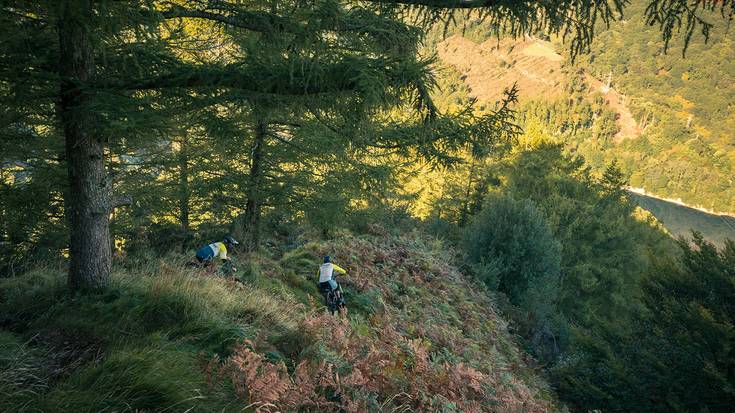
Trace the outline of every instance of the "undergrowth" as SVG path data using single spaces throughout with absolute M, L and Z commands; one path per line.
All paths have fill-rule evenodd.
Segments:
M 276 258 L 260 255 L 242 263 L 239 282 L 182 268 L 183 258 L 162 259 L 115 270 L 110 288 L 100 295 L 73 295 L 67 288 L 63 271 L 41 267 L 25 275 L 0 281 L 0 411 L 26 412 L 159 411 L 177 412 L 306 411 L 465 411 L 546 411 L 555 408 L 544 385 L 527 366 L 485 292 L 476 290 L 452 265 L 452 255 L 439 243 L 414 236 L 401 238 L 380 237 L 360 238 L 347 235 L 330 242 L 308 244 Z M 322 306 L 315 279 L 319 256 L 329 254 L 350 273 L 342 280 L 350 312 L 339 317 L 329 316 Z

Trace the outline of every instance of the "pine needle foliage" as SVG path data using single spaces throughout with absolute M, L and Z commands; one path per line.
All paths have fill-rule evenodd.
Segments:
M 0 10 L 3 66 L 0 70 L 3 107 L 1 133 L 14 143 L 3 143 L 3 162 L 39 177 L 44 169 L 73 171 L 46 192 L 54 193 L 42 213 L 58 213 L 62 193 L 65 197 L 63 212 L 70 218 L 71 282 L 82 290 L 105 287 L 112 253 L 106 242 L 86 242 L 91 236 L 109 238 L 109 216 L 116 208 L 130 203 L 124 178 L 131 165 L 121 165 L 120 158 L 151 163 L 150 154 L 192 133 L 240 148 L 239 153 L 253 152 L 239 171 L 243 179 L 232 180 L 205 192 L 225 194 L 225 199 L 240 204 L 231 192 L 245 193 L 245 205 L 230 205 L 239 219 L 229 223 L 241 229 L 257 247 L 261 213 L 276 202 L 276 188 L 316 185 L 319 181 L 277 173 L 291 169 L 291 157 L 278 158 L 273 143 L 304 149 L 303 153 L 327 151 L 336 157 L 350 150 L 374 151 L 387 147 L 442 163 L 457 160 L 446 154 L 467 143 L 476 150 L 500 135 L 514 133 L 509 114 L 502 110 L 491 116 L 469 116 L 469 112 L 439 113 L 430 96 L 433 85 L 432 58 L 420 55 L 424 32 L 439 20 L 449 24 L 459 13 L 473 11 L 496 32 L 517 36 L 542 32 L 568 36 L 573 54 L 586 51 L 597 23 L 619 18 L 626 3 L 622 0 L 488 1 L 381 0 L 367 1 L 281 1 L 251 2 L 216 0 L 44 1 L 30 3 L 6 0 Z M 695 27 L 708 27 L 697 11 L 717 7 L 726 15 L 734 2 L 655 2 L 649 8 L 650 23 L 659 23 L 666 39 L 683 26 L 688 40 Z M 180 160 L 177 171 L 164 159 L 156 175 L 179 172 L 178 211 L 182 227 L 189 227 L 190 194 L 183 184 L 198 174 L 217 174 L 216 168 L 201 168 L 188 175 L 186 156 L 172 155 Z M 25 239 L 35 228 L 5 227 L 3 239 Z M 356 176 L 373 175 L 374 158 L 358 164 Z M 407 114 L 394 124 L 379 114 L 401 111 Z M 314 138 L 328 134 L 338 143 L 333 148 Z M 290 135 L 308 138 L 308 142 L 284 143 Z M 257 160 L 271 155 L 276 159 L 273 166 Z M 294 189 L 292 198 L 298 199 L 304 192 Z M 65 151 L 55 144 L 64 137 Z M 273 136 L 272 128 L 288 129 Z

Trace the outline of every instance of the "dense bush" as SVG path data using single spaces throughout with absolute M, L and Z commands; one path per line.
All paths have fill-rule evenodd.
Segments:
M 517 201 L 508 196 L 498 195 L 491 195 L 487 199 L 481 212 L 475 216 L 465 230 L 464 243 L 470 261 L 475 264 L 475 271 L 480 280 L 489 286 L 508 295 L 512 303 L 520 304 L 530 288 L 536 284 L 554 285 L 559 274 L 561 258 L 560 245 L 555 239 L 544 217 L 530 200 Z
M 683 242 L 679 245 L 683 253 L 681 262 L 667 262 L 657 266 L 644 284 L 643 297 L 645 308 L 626 328 L 606 329 L 605 334 L 577 331 L 576 351 L 551 369 L 551 376 L 563 398 L 579 409 L 597 409 L 616 412 L 644 411 L 651 412 L 731 412 L 735 399 L 732 390 L 735 385 L 733 344 L 735 340 L 735 312 L 732 299 L 735 294 L 735 246 L 731 241 L 720 251 L 696 235 L 694 246 Z
M 735 303 L 735 244 L 729 240 L 720 251 L 695 233 L 693 245 L 681 241 L 683 254 L 681 267 L 658 268 L 645 286 L 645 302 L 650 315 L 640 326 L 639 335 L 644 338 L 644 346 L 632 346 L 629 352 L 641 351 L 642 368 L 636 369 L 636 373 L 641 375 L 640 382 L 658 397 L 653 400 L 656 411 L 692 412 L 696 411 L 729 412 L 735 404 Z

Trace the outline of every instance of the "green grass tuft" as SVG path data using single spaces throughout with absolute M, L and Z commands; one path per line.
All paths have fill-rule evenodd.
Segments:
M 65 287 L 66 276 L 57 269 L 42 268 L 17 278 L 0 279 L 0 411 L 19 412 L 239 412 L 248 411 L 249 395 L 241 393 L 239 398 L 230 374 L 210 376 L 236 360 L 245 372 L 254 359 L 237 344 L 245 342 L 263 359 L 261 369 L 283 364 L 287 373 L 325 384 L 313 390 L 332 402 L 348 396 L 369 410 L 401 410 L 421 400 L 430 410 L 457 403 L 456 408 L 480 401 L 490 407 L 496 400 L 479 395 L 474 402 L 461 395 L 466 391 L 432 388 L 431 380 L 450 380 L 449 374 L 456 375 L 460 388 L 468 374 L 497 377 L 496 365 L 503 370 L 523 364 L 511 339 L 486 296 L 472 293 L 457 271 L 447 264 L 441 245 L 417 238 L 358 238 L 346 236 L 329 244 L 311 244 L 288 252 L 279 259 L 255 254 L 242 267 L 247 275 L 239 281 L 184 269 L 182 257 L 133 264 L 114 271 L 109 288 L 97 295 L 74 295 Z M 339 281 L 344 285 L 349 312 L 346 320 L 327 316 L 317 286 L 318 257 L 328 250 L 350 273 Z M 542 408 L 535 400 L 547 394 L 527 370 L 514 367 L 513 378 L 523 377 L 509 384 L 499 383 L 500 400 L 521 400 Z M 338 388 L 329 386 L 331 372 L 346 380 Z M 459 400 L 432 399 L 432 394 L 445 391 Z

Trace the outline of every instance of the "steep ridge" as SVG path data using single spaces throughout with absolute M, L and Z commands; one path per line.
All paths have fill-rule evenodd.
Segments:
M 557 409 L 548 388 L 529 366 L 485 291 L 469 282 L 452 263 L 452 253 L 436 241 L 415 236 L 345 236 L 326 243 L 311 243 L 276 258 L 260 254 L 244 267 L 243 284 L 186 270 L 168 260 L 116 272 L 111 289 L 101 296 L 91 298 L 68 296 L 62 272 L 46 268 L 16 279 L 0 280 L 0 346 L 17 361 L 9 364 L 0 359 L 0 371 L 10 380 L 0 380 L 0 411 L 24 410 L 66 412 L 110 410 L 121 411 L 341 411 L 545 412 Z M 343 279 L 349 314 L 337 318 L 326 314 L 314 282 L 318 257 L 328 253 L 351 274 Z M 33 392 L 25 391 L 33 383 Z

